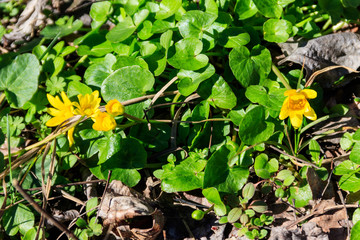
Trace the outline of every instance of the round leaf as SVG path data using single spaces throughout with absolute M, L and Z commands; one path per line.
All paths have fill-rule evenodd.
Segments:
M 24 54 L 16 57 L 14 61 L 10 64 L 0 69 L 0 90 L 5 92 L 6 97 L 8 101 L 16 107 L 22 107 L 26 102 L 30 100 L 37 90 L 38 88 L 38 79 L 40 72 L 40 66 L 39 62 L 35 56 L 31 54 Z
M 179 41 L 175 43 L 175 47 L 176 51 L 168 60 L 169 64 L 178 69 L 193 70 L 197 70 L 206 66 L 209 60 L 207 56 L 203 54 L 200 54 L 203 48 L 203 43 L 199 39 L 193 38 L 187 38 Z
M 292 32 L 292 24 L 288 21 L 281 19 L 282 20 L 276 19 L 269 19 L 264 23 L 263 27 L 264 35 L 264 39 L 270 42 L 275 42 L 277 43 L 286 42 L 290 36 Z
M 218 107 L 226 109 L 231 109 L 236 106 L 237 100 L 236 96 L 235 95 L 230 87 L 226 81 L 220 76 L 213 86 L 211 92 L 211 94 L 207 100 L 211 102 L 209 103 L 213 103 Z
M 120 102 L 139 97 L 144 95 L 146 91 L 150 90 L 153 86 L 154 82 L 154 77 L 150 71 L 139 66 L 133 65 L 135 66 L 127 66 L 119 69 L 115 71 L 104 80 L 102 84 L 101 91 L 103 98 L 107 102 L 113 99 L 119 100 Z M 137 104 L 126 107 L 126 112 L 133 115 L 139 117 L 143 117 L 143 110 L 146 106 L 147 102 L 144 102 Z
M 125 40 L 133 34 L 136 29 L 136 27 L 133 22 L 131 18 L 132 17 L 127 16 L 124 20 L 120 22 L 112 29 L 106 34 L 106 39 L 113 43 L 116 43 L 121 42 Z
M 198 38 L 202 38 L 203 31 L 207 28 L 211 26 L 217 17 L 216 15 L 211 14 L 198 10 L 191 10 L 184 14 L 178 24 L 180 33 L 183 37 L 184 38 L 191 37 Z

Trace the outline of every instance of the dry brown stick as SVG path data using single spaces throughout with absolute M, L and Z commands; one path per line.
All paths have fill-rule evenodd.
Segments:
M 133 104 L 144 101 L 150 99 L 151 99 L 157 94 L 150 94 L 152 95 L 148 95 L 132 99 L 122 102 L 120 103 L 125 106 Z M 177 94 L 179 91 L 177 90 L 175 91 L 164 92 L 164 93 L 160 95 L 160 97 L 164 96 L 173 95 Z
M 337 192 L 339 196 L 340 200 L 342 204 L 343 209 L 344 207 L 346 217 L 345 221 L 347 226 L 347 236 L 350 236 L 350 226 L 349 217 L 347 213 L 345 201 L 340 189 L 338 184 L 337 183 L 338 187 L 338 191 Z
M 108 175 L 105 187 L 100 203 L 98 207 L 99 207 L 99 209 L 102 207 L 103 201 L 108 188 L 112 172 L 110 169 L 108 172 Z M 98 219 L 99 211 L 98 211 L 96 216 L 96 220 Z
M 269 145 L 269 147 L 276 151 L 285 155 L 292 159 L 297 161 L 301 163 L 303 165 L 311 166 L 317 169 L 321 168 L 312 163 L 305 161 L 302 159 L 296 157 L 289 154 L 284 151 L 283 151 L 272 145 Z
M 173 78 L 167 83 L 156 93 L 151 102 L 149 107 L 151 107 L 155 102 L 165 91 L 169 86 L 175 82 L 178 78 L 176 75 L 174 78 Z
M 176 141 L 177 125 L 178 121 L 177 120 L 180 116 L 181 110 L 183 106 L 181 105 L 178 110 L 177 110 L 173 119 L 173 123 L 171 131 L 171 147 L 176 148 Z M 196 93 L 187 97 L 184 101 L 184 102 L 188 102 L 192 100 L 201 97 Z
M 13 185 L 16 189 L 30 204 L 38 213 L 44 215 L 44 217 L 53 222 L 56 227 L 61 231 L 64 231 L 67 235 L 69 238 L 73 238 L 74 240 L 78 240 L 78 238 L 70 231 L 66 228 L 60 223 L 51 215 L 45 211 L 30 197 L 18 183 L 17 179 L 13 179 L 12 185 L 13 183 Z
M 63 188 L 67 186 L 71 186 L 87 184 L 94 183 L 102 182 L 106 182 L 106 180 L 100 179 L 96 180 L 93 180 L 77 182 L 73 183 L 61 184 L 52 186 L 52 188 Z M 41 190 L 41 187 L 34 187 L 36 188 L 23 189 L 26 191 L 32 191 Z
M 336 205 L 338 206 L 334 206 L 326 208 L 325 208 L 322 210 L 316 210 L 312 213 L 310 213 L 310 214 L 300 218 L 292 223 L 285 228 L 288 229 L 289 229 L 294 226 L 300 223 L 301 222 L 306 220 L 314 216 L 321 215 L 329 211 L 336 210 L 338 210 L 344 208 L 344 206 L 342 205 Z M 348 208 L 358 208 L 359 205 L 355 204 L 345 204 L 345 207 Z

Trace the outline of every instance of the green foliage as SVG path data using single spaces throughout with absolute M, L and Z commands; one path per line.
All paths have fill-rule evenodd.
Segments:
M 118 1 L 95 1 L 90 8 L 91 25 L 87 27 L 73 16 L 63 16 L 41 30 L 39 42 L 34 41 L 15 52 L 0 55 L 0 143 L 9 138 L 11 147 L 25 149 L 13 154 L 18 156 L 30 149 L 36 149 L 36 154 L 15 167 L 11 178 L 22 179 L 22 187 L 40 187 L 43 169 L 49 169 L 52 151 L 56 167 L 53 174 L 53 184 L 65 184 L 79 180 L 74 172 L 90 172 L 98 179 L 118 180 L 130 187 L 135 187 L 150 174 L 161 180 L 161 190 L 168 193 L 198 190 L 213 206 L 205 211 L 195 210 L 191 216 L 198 221 L 212 210 L 220 217 L 220 223 L 230 223 L 239 229 L 238 235 L 253 239 L 264 239 L 268 233 L 265 226 L 271 224 L 274 219 L 267 211 L 267 193 L 298 207 L 306 207 L 313 197 L 311 187 L 306 178 L 307 166 L 299 170 L 297 160 L 301 159 L 319 167 L 316 171 L 323 181 L 329 174 L 323 166 L 324 155 L 319 135 L 311 139 L 300 130 L 293 130 L 288 122 L 278 120 L 285 98 L 285 81 L 290 80 L 290 86 L 296 86 L 301 70 L 290 70 L 285 66 L 280 66 L 280 74 L 273 63 L 273 50 L 292 37 L 314 38 L 338 30 L 342 23 L 357 24 L 360 2 L 350 0 L 321 0 L 315 5 L 310 1 L 278 0 L 210 0 L 192 1 L 172 0 L 154 1 L 150 0 Z M 48 137 L 52 131 L 64 131 L 63 125 L 56 130 L 47 126 L 47 122 L 55 116 L 73 115 L 72 109 L 75 105 L 65 107 L 57 98 L 63 91 L 72 102 L 95 92 L 99 92 L 101 113 L 76 116 L 67 123 L 74 125 L 74 144 L 70 145 L 71 134 L 56 133 L 57 143 L 50 148 L 47 156 L 43 155 L 45 150 L 42 140 L 51 141 Z M 336 166 L 333 173 L 339 177 L 339 188 L 349 192 L 353 200 L 360 189 L 360 129 L 354 133 L 345 133 L 340 141 L 341 149 L 351 152 L 348 159 Z M 1 224 L 7 235 L 30 239 L 35 236 L 34 227 L 39 218 L 25 204 L 9 205 L 23 198 L 14 191 L 10 191 L 11 195 Z M 102 234 L 102 228 L 96 219 L 97 197 L 86 201 L 87 214 L 77 219 L 75 233 L 79 239 L 89 239 Z M 4 21 L 17 14 L 24 6 L 21 1 L 10 0 L 0 4 L 0 15 Z M 12 185 L 7 171 L 11 165 L 6 154 L 0 153 L 0 168 L 8 186 Z M 94 123 L 100 115 L 107 117 L 115 127 L 107 131 L 97 131 Z M 115 116 L 105 106 L 116 99 L 123 104 L 125 113 Z M 318 97 L 314 107 L 319 117 L 327 114 L 322 108 L 322 88 L 317 84 Z M 344 116 L 349 109 L 338 104 L 331 112 Z M 0 37 L 11 30 L 5 25 L 0 27 Z M 88 99 L 80 104 L 84 108 L 93 107 Z M 352 232 L 352 240 L 359 228 L 357 221 Z M 75 194 L 75 187 L 64 189 Z M 300 88 L 306 83 L 300 77 Z M 274 147 L 279 148 L 283 154 L 279 154 Z M 358 220 L 357 211 L 353 219 Z M 50 174 L 45 170 L 45 178 Z M 50 96 L 56 97 L 54 102 Z

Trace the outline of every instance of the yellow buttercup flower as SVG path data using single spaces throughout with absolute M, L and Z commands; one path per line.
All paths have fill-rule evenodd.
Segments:
M 114 118 L 110 114 L 103 112 L 99 112 L 93 120 L 94 120 L 93 129 L 99 131 L 108 131 L 114 129 L 116 126 L 116 122 Z
M 118 100 L 114 99 L 108 102 L 105 107 L 107 112 L 108 113 L 112 115 L 112 116 L 116 116 L 121 115 L 124 113 L 124 107 Z
M 285 91 L 284 95 L 287 97 L 283 103 L 279 117 L 281 121 L 282 120 L 290 116 L 290 121 L 293 127 L 297 129 L 301 126 L 303 119 L 303 115 L 311 120 L 316 120 L 317 116 L 315 112 L 311 107 L 307 99 L 313 99 L 317 97 L 317 92 L 311 89 L 298 90 L 293 89 Z
M 73 104 L 69 99 L 65 93 L 66 92 L 61 92 L 61 95 L 62 101 L 61 101 L 58 95 L 54 97 L 47 93 L 47 97 L 49 102 L 54 108 L 48 108 L 48 113 L 54 117 L 52 118 L 46 122 L 46 125 L 50 127 L 58 126 L 70 118 L 74 116 L 73 110 L 74 112 Z M 73 136 L 74 128 L 72 128 L 68 131 L 68 135 L 69 145 L 71 146 L 74 142 Z
M 94 118 L 100 110 L 99 109 L 101 98 L 99 98 L 99 91 L 95 91 L 91 94 L 84 94 L 86 95 L 79 94 L 78 97 L 79 103 L 73 103 L 73 104 L 76 108 L 74 111 L 75 114 L 89 117 Z

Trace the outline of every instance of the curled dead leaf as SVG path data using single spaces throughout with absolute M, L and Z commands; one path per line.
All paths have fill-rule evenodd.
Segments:
M 113 181 L 105 195 L 99 210 L 99 215 L 103 220 L 104 226 L 112 227 L 111 234 L 118 239 L 122 239 L 127 238 L 139 240 L 154 240 L 162 230 L 164 225 L 164 216 L 160 210 L 155 210 L 145 201 L 133 196 L 120 196 L 118 187 L 123 185 L 118 181 Z

